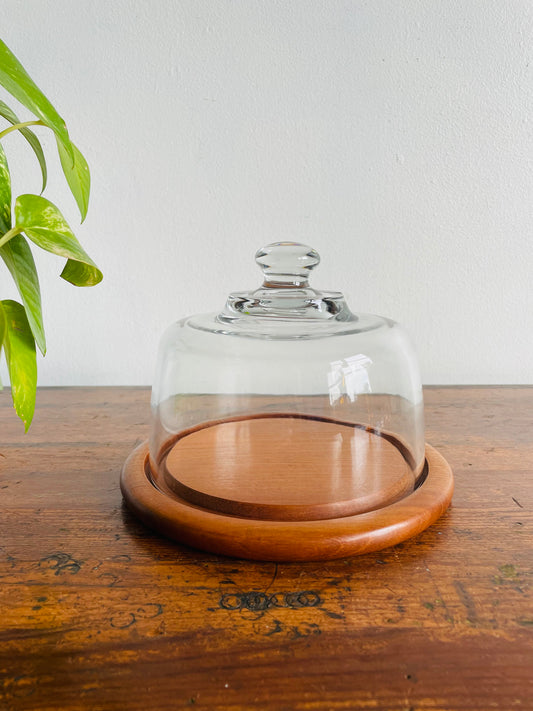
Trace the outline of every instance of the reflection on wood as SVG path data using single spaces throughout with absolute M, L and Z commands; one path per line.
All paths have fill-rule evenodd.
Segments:
M 392 503 L 413 490 L 415 475 L 399 448 L 389 440 L 363 428 L 322 418 L 277 413 L 269 415 L 223 421 L 195 428 L 180 435 L 161 465 L 164 471 L 165 482 L 175 493 L 193 504 L 224 513 L 252 518 L 279 520 L 308 520 L 340 517 L 373 510 Z

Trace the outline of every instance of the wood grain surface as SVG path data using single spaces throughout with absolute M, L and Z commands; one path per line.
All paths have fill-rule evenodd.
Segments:
M 351 515 L 380 508 L 413 491 L 416 476 L 399 448 L 388 440 L 370 431 L 341 422 L 312 417 L 292 416 L 277 413 L 219 422 L 193 430 L 180 437 L 165 457 L 166 484 L 186 500 L 209 509 L 243 516 L 279 520 L 309 520 Z
M 6 391 L 0 397 L 0 710 L 5 711 L 136 711 L 176 709 L 380 709 L 385 711 L 533 709 L 533 388 L 447 388 L 426 390 L 426 439 L 446 457 L 455 472 L 453 507 L 432 527 L 401 546 L 364 556 L 321 563 L 254 563 L 202 553 L 158 537 L 135 520 L 123 506 L 118 483 L 121 466 L 135 445 L 148 438 L 149 392 L 143 388 L 40 389 L 35 423 L 27 436 L 14 414 Z

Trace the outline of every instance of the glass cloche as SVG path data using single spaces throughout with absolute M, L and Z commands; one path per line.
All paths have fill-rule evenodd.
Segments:
M 184 318 L 171 326 L 162 338 L 152 396 L 152 428 L 149 446 L 143 445 L 130 456 L 122 474 L 122 489 L 127 503 L 149 525 L 176 540 L 211 551 L 240 557 L 273 560 L 304 560 L 340 557 L 392 545 L 426 528 L 449 506 L 454 481 L 447 463 L 424 440 L 422 387 L 415 355 L 406 333 L 391 319 L 351 312 L 341 292 L 319 292 L 309 285 L 310 273 L 321 261 L 316 250 L 302 244 L 279 241 L 256 252 L 256 261 L 263 273 L 263 284 L 254 291 L 231 293 L 222 312 Z

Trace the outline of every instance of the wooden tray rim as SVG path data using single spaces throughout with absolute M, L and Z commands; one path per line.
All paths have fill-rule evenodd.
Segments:
M 453 475 L 449 464 L 434 448 L 426 444 L 427 475 L 422 484 L 406 497 L 385 507 L 369 512 L 339 518 L 308 521 L 280 521 L 249 519 L 202 509 L 182 500 L 173 499 L 155 487 L 150 478 L 148 441 L 133 450 L 122 468 L 120 484 L 125 503 L 146 525 L 167 537 L 190 546 L 218 554 L 247 559 L 285 562 L 335 559 L 379 550 L 399 543 L 421 532 L 437 520 L 449 507 L 453 493 Z

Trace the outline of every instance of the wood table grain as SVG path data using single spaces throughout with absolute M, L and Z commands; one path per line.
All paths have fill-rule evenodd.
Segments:
M 134 446 L 146 438 L 149 430 L 149 390 L 137 388 L 40 389 L 35 423 L 27 436 L 14 414 L 6 391 L 0 397 L 0 710 L 9 711 L 220 709 L 381 709 L 385 711 L 533 709 L 533 387 L 430 388 L 425 391 L 427 438 L 451 463 L 457 484 L 452 507 L 438 523 L 408 543 L 374 554 L 326 563 L 287 564 L 253 563 L 199 552 L 162 539 L 139 524 L 123 506 L 118 484 L 121 465 Z

